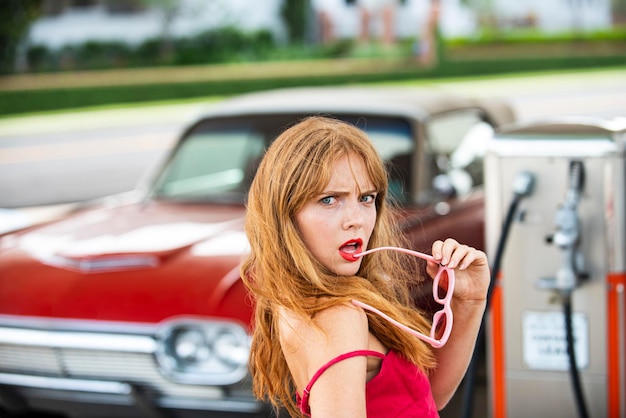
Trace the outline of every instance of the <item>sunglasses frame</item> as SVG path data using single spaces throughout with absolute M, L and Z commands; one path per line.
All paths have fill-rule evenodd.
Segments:
M 451 300 L 453 295 L 455 283 L 455 276 L 454 269 L 449 268 L 440 264 L 439 269 L 433 280 L 433 296 L 435 301 L 444 307 L 434 314 L 429 337 L 395 320 L 374 307 L 357 300 L 352 300 L 353 304 L 367 310 L 377 314 L 397 327 L 428 343 L 435 348 L 439 348 L 445 345 L 451 333 L 453 322 L 453 315 L 451 307 Z M 402 252 L 426 260 L 436 262 L 436 260 L 430 255 L 403 248 L 395 247 L 377 247 L 355 255 L 355 257 L 361 257 L 377 251 L 386 250 L 390 250 Z M 447 274 L 448 279 L 446 295 L 443 298 L 439 297 L 439 285 L 440 279 L 444 272 Z M 443 333 L 439 339 L 436 338 L 437 329 L 442 317 L 445 317 L 445 325 Z

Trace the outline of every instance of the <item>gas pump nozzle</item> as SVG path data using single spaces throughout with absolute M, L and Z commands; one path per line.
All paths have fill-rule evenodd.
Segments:
M 561 264 L 554 278 L 543 278 L 538 280 L 537 287 L 554 290 L 558 292 L 563 305 L 566 345 L 569 363 L 569 370 L 577 408 L 580 418 L 588 418 L 587 408 L 578 371 L 575 349 L 575 343 L 572 306 L 571 300 L 574 289 L 580 284 L 580 280 L 589 276 L 583 272 L 583 258 L 579 248 L 580 242 L 580 221 L 577 211 L 580 198 L 584 183 L 584 167 L 581 161 L 574 160 L 569 163 L 569 185 L 564 203 L 557 211 L 555 216 L 556 232 L 547 238 L 549 242 L 558 246 L 561 254 Z
M 556 232 L 546 238 L 548 242 L 557 245 L 561 251 L 561 265 L 554 278 L 543 278 L 538 280 L 537 287 L 545 289 L 551 289 L 566 293 L 573 291 L 579 284 L 581 279 L 587 278 L 587 274 L 583 272 L 583 259 L 579 249 L 580 239 L 580 220 L 577 213 L 578 205 L 584 184 L 584 167 L 582 161 L 571 161 L 569 169 L 569 185 L 564 203 L 557 211 L 555 216 Z
M 529 196 L 532 192 L 534 188 L 535 179 L 535 175 L 528 171 L 522 171 L 516 175 L 512 186 L 515 197 L 524 197 Z

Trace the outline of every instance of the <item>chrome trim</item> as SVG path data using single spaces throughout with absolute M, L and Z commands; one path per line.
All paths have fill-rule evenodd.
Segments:
M 606 157 L 613 156 L 618 150 L 617 144 L 605 138 L 591 138 L 576 140 L 574 146 L 570 140 L 565 147 L 565 141 L 556 139 L 548 134 L 544 134 L 541 138 L 530 140 L 525 140 L 520 138 L 500 137 L 496 135 L 490 143 L 488 147 L 488 153 L 494 153 L 501 157 L 556 157 L 561 156 L 585 158 L 586 157 Z
M 252 398 L 248 400 L 239 398 L 235 400 L 231 399 L 209 400 L 211 399 L 191 399 L 169 398 L 163 398 L 158 401 L 158 405 L 170 409 L 184 409 L 205 410 L 244 413 L 257 413 L 263 410 L 265 406 L 263 403 Z
M 624 135 L 620 142 L 620 151 L 613 160 L 607 160 L 604 176 L 604 205 L 603 209 L 604 223 L 604 230 L 607 246 L 607 253 L 608 271 L 612 273 L 620 273 L 626 271 L 626 239 L 626 231 L 623 226 L 624 218 L 624 211 L 626 207 L 626 154 L 625 150 L 626 142 L 626 135 Z
M 0 328 L 2 331 L 0 334 L 0 344 L 23 345 L 38 347 L 66 348 L 79 349 L 88 349 L 125 352 L 154 353 L 157 347 L 157 343 L 153 338 L 146 336 L 123 335 L 92 333 L 70 332 L 34 330 L 11 328 Z
M 537 118 L 525 121 L 519 121 L 501 129 L 500 133 L 507 135 L 517 135 L 529 132 L 545 131 L 557 127 L 556 131 L 560 131 L 564 133 L 574 133 L 578 130 L 583 129 L 587 131 L 591 131 L 595 130 L 598 134 L 615 133 L 626 131 L 626 118 L 622 117 L 607 118 L 599 117 L 573 115 L 571 116 L 565 115 L 546 118 Z
M 54 378 L 39 376 L 32 376 L 0 373 L 0 384 L 10 385 L 23 387 L 40 388 L 54 390 L 102 393 L 124 395 L 130 395 L 131 391 L 131 385 L 121 382 L 87 380 L 60 378 Z
M 77 332 L 127 334 L 138 335 L 153 336 L 162 323 L 148 323 L 83 319 L 58 318 L 44 317 L 25 316 L 6 314 L 0 314 L 0 327 L 36 329 L 44 330 L 52 332 Z
M 52 266 L 90 274 L 126 270 L 158 267 L 160 263 L 158 257 L 151 255 L 120 255 L 112 256 L 106 255 L 89 258 L 74 258 L 66 256 L 58 256 L 54 255 L 41 258 L 42 263 Z

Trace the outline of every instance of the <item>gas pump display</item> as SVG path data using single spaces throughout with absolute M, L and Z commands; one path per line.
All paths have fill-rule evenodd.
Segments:
M 626 417 L 626 298 L 625 237 L 626 233 L 624 196 L 626 191 L 625 167 L 626 119 L 605 120 L 576 118 L 564 118 L 559 120 L 542 121 L 513 126 L 496 133 L 490 143 L 485 162 L 486 218 L 487 253 L 490 257 L 503 246 L 503 219 L 514 202 L 515 208 L 490 299 L 487 329 L 490 416 L 495 418 L 532 417 Z M 520 181 L 534 184 L 521 199 L 518 191 Z

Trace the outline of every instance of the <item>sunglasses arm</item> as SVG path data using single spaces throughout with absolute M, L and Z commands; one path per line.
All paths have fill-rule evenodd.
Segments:
M 450 307 L 450 300 L 454 289 L 455 281 L 454 270 L 440 265 L 440 270 L 436 277 L 436 279 L 433 283 L 433 296 L 438 300 L 437 292 L 442 271 L 448 272 L 448 284 L 447 295 L 443 302 L 444 308 L 441 312 L 446 315 L 446 325 L 441 339 L 433 338 L 436 331 L 434 325 L 431 331 L 431 336 L 427 336 L 395 320 L 374 307 L 357 300 L 351 300 L 354 305 L 374 313 L 380 316 L 398 328 L 428 343 L 435 348 L 441 348 L 447 341 L 451 332 L 453 319 L 452 311 Z M 360 257 L 377 251 L 386 250 L 390 250 L 402 252 L 408 254 L 430 261 L 436 261 L 432 256 L 408 249 L 396 247 L 379 247 L 368 250 L 356 255 Z

